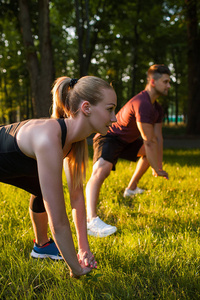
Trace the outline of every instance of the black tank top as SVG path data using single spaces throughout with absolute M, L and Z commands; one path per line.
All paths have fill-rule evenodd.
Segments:
M 16 139 L 16 135 L 20 128 L 30 120 L 26 120 L 21 122 L 11 124 L 9 125 L 1 126 L 0 129 L 0 153 L 7 153 L 11 152 L 16 151 L 16 150 L 21 152 L 21 151 L 18 146 Z M 64 119 L 56 119 L 60 125 L 62 134 L 61 133 L 62 149 L 64 146 L 65 142 L 67 133 L 67 129 Z
M 30 120 L 26 120 L 24 121 L 0 127 L 0 181 L 4 178 L 8 178 L 22 176 L 22 175 L 27 176 L 36 176 L 37 172 L 37 162 L 36 160 L 25 155 L 20 149 L 17 143 L 16 139 L 16 135 L 19 130 L 23 125 Z M 65 143 L 67 132 L 67 128 L 64 119 L 56 119 L 60 125 L 62 134 L 61 133 L 61 137 L 62 149 Z

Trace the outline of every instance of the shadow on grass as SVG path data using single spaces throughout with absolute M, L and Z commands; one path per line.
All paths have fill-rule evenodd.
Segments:
M 167 164 L 174 165 L 178 163 L 181 166 L 200 166 L 200 149 L 181 150 L 175 149 L 166 149 L 168 150 L 164 150 L 164 160 Z

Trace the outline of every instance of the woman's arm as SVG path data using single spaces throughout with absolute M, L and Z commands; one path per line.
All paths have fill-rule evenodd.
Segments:
M 44 203 L 48 216 L 50 228 L 56 244 L 65 261 L 68 265 L 70 269 L 71 276 L 80 276 L 87 273 L 92 269 L 88 268 L 82 268 L 77 258 L 69 223 L 66 211 L 63 191 L 62 182 L 62 173 L 63 153 L 60 141 L 60 137 L 55 134 L 51 134 L 51 136 L 45 135 L 41 137 L 42 133 L 37 141 L 33 142 L 35 155 L 37 161 L 39 177 L 42 192 L 44 200 Z
M 64 161 L 64 169 L 67 180 L 70 196 L 71 205 L 72 209 L 73 220 L 76 228 L 77 238 L 79 250 L 78 256 L 80 261 L 83 266 L 87 266 L 88 265 L 92 268 L 96 267 L 97 263 L 95 261 L 94 257 L 91 252 L 89 246 L 87 235 L 86 213 L 85 205 L 85 201 L 83 191 L 83 187 L 81 186 L 75 189 L 73 189 L 72 181 L 67 158 L 65 158 Z

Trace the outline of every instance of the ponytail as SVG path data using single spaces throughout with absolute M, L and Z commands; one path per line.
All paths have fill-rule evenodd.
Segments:
M 86 139 L 79 141 L 72 144 L 72 148 L 71 150 L 68 159 L 69 157 L 68 163 L 70 171 L 72 178 L 73 188 L 76 188 L 82 186 L 82 183 L 85 178 L 86 174 L 86 170 L 88 161 L 88 147 Z
M 59 77 L 55 82 L 52 90 L 53 100 L 52 114 L 51 117 L 54 118 L 66 118 L 68 114 L 67 115 L 68 107 L 67 102 L 68 96 L 68 92 L 70 88 L 70 78 L 68 77 Z
M 74 115 L 72 110 L 70 110 L 69 99 L 69 95 L 74 86 L 77 82 L 77 80 L 66 77 L 61 77 L 56 80 L 52 89 L 53 102 L 52 113 L 51 118 L 66 118 L 71 115 Z M 78 142 L 73 143 L 70 153 L 68 156 L 68 163 L 70 172 L 72 179 L 73 188 L 79 187 L 82 183 L 85 178 L 86 173 L 86 169 L 88 158 L 88 148 L 86 139 Z

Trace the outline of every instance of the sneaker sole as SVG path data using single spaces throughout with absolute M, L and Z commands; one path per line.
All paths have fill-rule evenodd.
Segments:
M 129 197 L 135 197 L 135 196 L 143 194 L 145 192 L 140 192 L 142 193 L 129 194 L 123 194 L 123 196 L 124 198 Z
M 117 231 L 117 228 L 113 229 L 112 231 L 105 233 L 98 233 L 94 232 L 89 229 L 87 229 L 87 234 L 91 236 L 103 238 L 101 237 L 105 237 L 111 235 Z
M 47 254 L 42 254 L 36 253 L 36 252 L 32 250 L 31 255 L 30 253 L 31 257 L 36 258 L 42 259 L 46 258 L 50 258 L 54 260 L 63 260 L 62 256 L 58 256 Z

